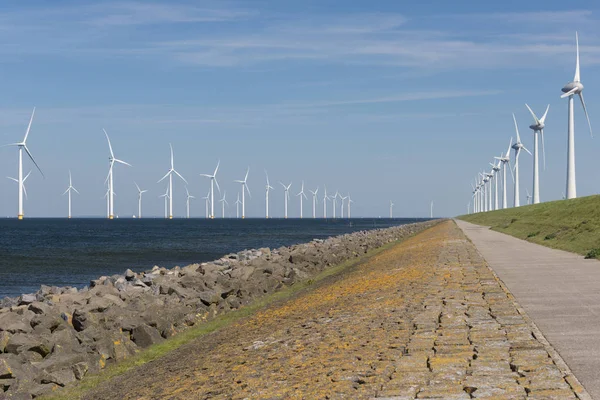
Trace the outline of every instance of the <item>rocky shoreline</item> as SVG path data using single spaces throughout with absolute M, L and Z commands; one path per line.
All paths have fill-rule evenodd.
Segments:
M 108 365 L 130 357 L 141 349 L 162 341 L 196 324 L 231 310 L 235 310 L 259 297 L 308 278 L 327 268 L 358 256 L 385 244 L 405 238 L 435 225 L 437 220 L 383 229 L 357 232 L 349 234 L 271 250 L 267 248 L 241 251 L 211 262 L 167 269 L 156 266 L 150 270 L 138 273 L 128 270 L 122 275 L 104 276 L 90 282 L 89 286 L 79 290 L 75 288 L 42 286 L 38 292 L 0 300 L 0 399 L 30 399 L 80 380 L 87 374 L 97 373 Z

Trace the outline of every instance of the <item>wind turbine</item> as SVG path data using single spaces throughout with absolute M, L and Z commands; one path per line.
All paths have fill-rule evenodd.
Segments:
M 348 201 L 347 205 L 348 209 L 347 214 L 348 219 L 352 218 L 351 217 L 351 203 L 355 202 L 350 198 L 350 194 L 348 194 L 347 199 L 348 197 Z
M 515 183 L 514 196 L 514 207 L 520 207 L 519 179 L 519 154 L 522 149 L 531 154 L 531 152 L 525 148 L 521 142 L 517 122 L 515 116 L 513 112 L 513 118 L 515 126 L 517 138 L 516 142 L 512 147 L 515 151 L 514 176 Z
M 190 194 L 186 186 L 186 196 L 187 194 L 186 201 L 187 217 L 189 220 L 190 216 L 190 200 L 196 197 L 191 195 Z
M 31 170 L 24 178 L 22 183 L 23 191 L 25 199 L 29 198 L 28 197 L 25 185 L 25 183 L 28 177 L 30 176 L 31 172 Z M 18 179 L 11 177 L 7 177 L 7 179 L 11 180 L 17 183 L 17 184 L 19 183 Z
M 169 219 L 173 219 L 173 174 L 176 174 L 180 178 L 187 184 L 189 184 L 182 175 L 174 169 L 174 164 L 173 149 L 171 144 L 169 143 L 170 148 L 171 162 L 171 166 L 167 173 L 156 183 L 159 183 L 166 178 L 169 177 L 169 188 L 168 186 L 169 194 Z
M 168 217 L 168 208 L 169 192 L 169 188 L 167 187 L 165 194 L 158 196 L 160 197 L 164 197 L 165 199 L 165 219 L 169 218 Z
M 507 151 L 505 155 L 503 154 L 499 157 L 494 158 L 502 163 L 503 173 L 503 191 L 502 208 L 505 209 L 508 207 L 507 200 L 507 183 L 506 170 L 508 165 L 510 161 L 510 151 L 512 147 L 512 137 L 511 137 Z M 512 169 L 511 172 L 512 175 Z
M 270 185 L 268 175 L 266 170 L 265 169 L 266 181 L 266 219 L 270 218 L 269 217 L 269 190 L 274 190 L 274 188 Z M 238 197 L 239 199 L 239 195 L 238 193 Z
M 201 174 L 199 175 L 204 176 L 210 178 L 210 202 L 211 208 L 210 219 L 214 219 L 215 216 L 214 211 L 214 184 L 216 184 L 219 191 L 220 193 L 220 188 L 216 179 L 216 175 L 220 164 L 220 159 L 217 164 L 216 168 L 213 174 L 212 175 L 206 174 Z
M 210 193 L 210 189 L 209 191 L 205 197 L 202 197 L 203 200 L 205 200 L 205 218 L 209 218 L 209 209 Z
M 492 176 L 494 183 L 494 193 L 495 191 L 494 198 L 494 210 L 498 210 L 499 208 L 498 186 L 499 175 L 498 177 L 498 175 L 501 168 L 500 167 L 501 163 L 499 161 L 497 166 L 495 163 L 489 163 L 492 167 Z
M 238 191 L 237 200 L 235 201 L 236 209 L 236 218 L 239 218 L 239 206 L 241 203 L 239 193 Z
M 109 147 L 110 152 L 109 161 L 109 172 L 107 178 L 104 182 L 108 181 L 109 188 L 109 192 L 108 199 L 109 209 L 108 218 L 113 220 L 114 216 L 114 192 L 113 177 L 114 179 L 113 168 L 115 163 L 118 163 L 132 167 L 131 164 L 119 159 L 115 158 L 111 143 L 108 135 L 105 129 L 103 129 L 107 139 Z
M 337 190 L 335 194 L 331 199 L 332 200 L 333 212 L 333 217 L 335 220 L 336 216 L 336 212 L 337 198 L 339 196 L 339 192 Z
M 109 218 L 110 214 L 110 196 L 109 198 L 110 189 L 108 185 L 107 186 L 107 190 L 104 196 L 103 197 L 107 199 L 107 218 Z M 114 195 L 116 195 L 115 193 Z
M 323 205 L 323 218 L 326 219 L 327 217 L 327 200 L 331 200 L 330 199 L 327 194 L 326 186 L 324 186 L 324 190 Z
M 348 196 L 344 197 L 340 194 L 341 203 L 340 210 L 341 217 L 343 220 L 344 216 L 344 201 L 348 198 L 346 197 Z
M 222 206 L 222 217 L 224 220 L 225 216 L 225 204 L 229 204 L 226 199 L 226 190 L 225 192 L 224 190 L 222 199 L 218 200 L 221 202 Z
M 394 218 L 393 217 L 393 208 L 394 204 L 390 199 L 390 219 Z
M 138 191 L 138 217 L 136 218 L 141 218 L 142 216 L 142 194 L 148 191 L 149 190 L 141 190 L 139 186 L 138 186 L 136 182 L 134 182 L 135 185 Z
M 24 216 L 23 199 L 24 190 L 23 167 L 23 149 L 27 154 L 28 156 L 42 175 L 44 178 L 44 175 L 37 163 L 34 159 L 26 144 L 28 136 L 30 132 L 31 127 L 35 112 L 35 107 L 34 107 L 24 138 L 22 142 L 15 143 L 2 146 L 2 147 L 11 146 L 18 146 L 18 177 L 17 181 L 18 185 L 18 219 L 22 220 Z
M 306 199 L 308 199 L 304 191 L 304 182 L 302 181 L 301 187 L 301 191 L 296 195 L 299 196 L 300 196 L 300 217 L 302 220 L 303 216 L 303 197 Z
M 493 205 L 493 198 L 492 194 L 493 182 L 494 178 L 493 169 L 490 173 L 486 173 L 486 175 L 488 179 L 488 208 L 489 212 L 494 210 Z
M 527 188 L 526 187 L 526 191 L 527 197 L 526 195 L 527 201 L 527 205 L 530 205 L 531 203 L 531 199 L 532 201 L 533 196 L 531 196 Z
M 241 183 L 242 187 L 242 219 L 245 219 L 245 192 L 246 190 L 251 198 L 251 195 L 247 185 L 247 180 L 249 172 L 249 167 L 248 167 L 244 180 L 236 180 L 233 182 Z
M 288 215 L 288 206 L 289 190 L 292 184 L 290 181 L 290 184 L 287 186 L 286 187 L 283 183 L 279 182 L 283 187 L 285 191 L 284 196 L 284 218 L 287 219 Z
M 545 156 L 544 135 L 543 135 L 545 124 L 545 120 L 547 116 L 549 109 L 550 105 L 548 105 L 545 112 L 539 120 L 530 107 L 526 104 L 527 109 L 529 110 L 531 114 L 534 119 L 534 124 L 529 126 L 534 132 L 534 144 L 533 177 L 533 204 L 537 204 L 540 202 L 539 185 L 539 174 L 538 151 L 538 143 L 539 135 L 541 135 L 542 144 L 542 148 L 544 168 L 545 170 Z
M 561 98 L 568 97 L 568 145 L 567 168 L 567 191 L 566 195 L 567 199 L 576 198 L 576 185 L 575 162 L 574 123 L 574 96 L 578 95 L 582 104 L 587 120 L 590 129 L 590 133 L 593 137 L 591 125 L 589 117 L 582 92 L 584 87 L 580 79 L 580 71 L 579 52 L 578 35 L 576 32 L 576 68 L 573 82 L 569 83 L 562 88 L 563 95 L 561 95 Z
M 64 191 L 63 195 L 68 194 L 68 217 L 70 220 L 71 216 L 71 192 L 74 191 L 78 194 L 80 194 L 77 190 L 77 189 L 72 186 L 72 181 L 71 172 L 69 169 L 69 185 L 65 192 Z
M 435 202 L 431 201 L 430 206 L 430 218 L 433 218 L 433 209 L 434 203 Z
M 309 191 L 312 195 L 312 214 L 314 220 L 316 217 L 316 209 L 317 199 L 317 195 L 319 188 L 317 187 L 315 191 L 313 191 L 309 189 Z

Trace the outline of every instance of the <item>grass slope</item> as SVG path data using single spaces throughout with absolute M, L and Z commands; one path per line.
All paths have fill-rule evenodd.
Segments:
M 576 199 L 550 202 L 534 205 L 489 212 L 461 216 L 457 218 L 473 223 L 490 227 L 494 230 L 549 247 L 560 249 L 581 254 L 591 258 L 600 258 L 600 196 L 596 195 Z

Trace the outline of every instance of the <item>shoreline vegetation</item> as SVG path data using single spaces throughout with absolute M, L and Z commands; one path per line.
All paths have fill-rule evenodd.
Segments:
M 139 273 L 128 270 L 124 275 L 102 276 L 83 289 L 43 287 L 36 293 L 19 297 L 8 307 L 0 308 L 0 395 L 18 395 L 23 399 L 54 393 L 53 398 L 76 398 L 88 389 L 108 378 L 155 359 L 181 345 L 246 316 L 272 302 L 283 299 L 370 256 L 384 247 L 429 228 L 440 221 L 430 221 L 383 229 L 359 232 L 272 250 L 267 248 L 237 252 L 211 262 L 167 269 L 158 267 Z
M 488 226 L 493 230 L 511 235 L 520 239 L 548 247 L 580 254 L 588 258 L 600 258 L 600 195 L 596 195 L 574 199 L 549 202 L 494 211 L 460 216 L 456 218 L 483 226 Z

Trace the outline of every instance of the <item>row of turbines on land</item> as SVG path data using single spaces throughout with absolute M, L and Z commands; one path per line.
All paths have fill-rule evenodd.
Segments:
M 8 177 L 18 184 L 18 219 L 24 219 L 24 200 L 27 196 L 25 183 L 32 171 L 23 177 L 23 152 L 27 155 L 40 173 L 44 176 L 43 172 L 33 157 L 27 145 L 27 141 L 35 113 L 34 107 L 23 141 L 3 146 L 18 146 L 18 178 Z M 107 189 L 105 194 L 107 210 L 107 218 L 112 219 L 116 216 L 114 205 L 114 164 L 120 164 L 132 167 L 129 163 L 115 157 L 112 145 L 107 132 L 103 130 L 107 139 L 110 153 L 109 158 L 109 171 L 105 181 Z M 157 182 L 159 183 L 168 178 L 168 185 L 165 193 L 159 196 L 165 200 L 165 218 L 173 219 L 173 176 L 177 176 L 187 185 L 187 181 L 174 167 L 174 159 L 173 148 L 170 143 L 170 167 L 167 173 Z M 327 194 L 327 187 L 324 187 L 323 202 L 323 218 L 327 218 L 327 202 L 330 201 L 332 205 L 332 218 L 338 218 L 337 212 L 338 199 L 341 200 L 339 218 L 344 218 L 344 209 L 348 210 L 345 217 L 351 218 L 351 204 L 354 203 L 349 194 L 345 197 L 337 191 L 333 196 Z M 213 174 L 199 174 L 210 179 L 210 187 L 207 196 L 201 198 L 205 201 L 205 217 L 215 219 L 215 186 L 221 192 L 216 176 L 220 165 L 219 160 Z M 246 193 L 251 196 L 248 184 L 249 167 L 243 180 L 233 180 L 241 185 L 241 201 L 239 193 L 236 202 L 236 218 L 246 218 Z M 69 170 L 69 185 L 63 195 L 68 195 L 68 218 L 72 217 L 72 193 L 80 193 L 73 185 L 71 173 Z M 268 175 L 265 170 L 266 181 L 265 204 L 265 217 L 270 219 L 269 206 L 269 192 L 274 190 L 269 181 Z M 290 196 L 291 182 L 287 185 L 280 183 L 284 190 L 284 218 L 288 219 L 288 203 Z M 312 217 L 317 219 L 318 187 L 314 191 L 308 190 L 312 195 Z M 138 194 L 138 211 L 137 218 L 142 218 L 142 195 L 149 190 L 142 190 L 134 181 Z M 295 195 L 300 198 L 300 218 L 303 218 L 304 206 L 303 200 L 308 198 L 304 190 L 304 182 L 302 182 L 300 192 Z M 189 193 L 186 185 L 186 217 L 190 218 L 190 200 L 196 198 Z M 226 194 L 224 190 L 221 198 L 217 200 L 221 204 L 222 218 L 225 218 L 225 206 L 229 204 L 226 198 Z
M 494 162 L 490 164 L 492 168 L 490 172 L 480 172 L 472 186 L 472 197 L 468 205 L 468 212 L 471 213 L 471 204 L 474 213 L 485 212 L 508 207 L 507 198 L 507 167 L 510 169 L 514 185 L 514 196 L 513 207 L 520 207 L 519 154 L 523 150 L 533 156 L 533 184 L 532 195 L 527 189 L 527 203 L 540 204 L 539 163 L 539 140 L 541 136 L 542 150 L 545 168 L 544 130 L 546 118 L 549 110 L 549 104 L 541 118 L 537 117 L 530 107 L 526 105 L 535 122 L 528 127 L 533 130 L 534 136 L 533 154 L 524 146 L 521 140 L 515 115 L 513 114 L 517 140 L 514 144 L 512 136 L 507 151 L 498 157 L 494 157 Z M 574 96 L 578 96 L 581 102 L 591 134 L 592 130 L 590 121 L 582 92 L 584 87 L 581 83 L 578 36 L 576 32 L 576 67 L 573 81 L 563 87 L 561 98 L 568 98 L 568 134 L 566 195 L 562 198 L 572 199 L 577 197 L 576 191 L 574 132 Z M 499 204 L 499 174 L 501 174 L 502 182 L 502 205 Z M 511 149 L 514 149 L 514 162 L 513 169 L 509 166 Z

